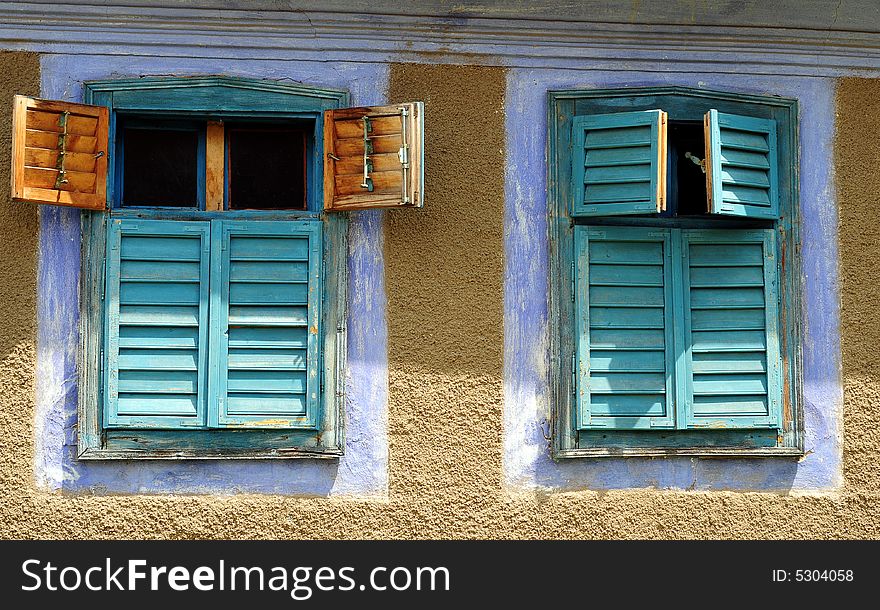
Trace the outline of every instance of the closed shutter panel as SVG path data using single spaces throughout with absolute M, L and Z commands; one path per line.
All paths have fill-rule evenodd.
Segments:
M 573 148 L 572 187 L 574 216 L 597 216 L 653 214 L 666 209 L 666 136 L 667 114 L 660 110 L 645 111 L 597 115 L 576 116 L 573 120 L 572 144 Z
M 176 429 L 205 426 L 206 420 L 205 404 L 210 250 L 210 227 L 207 222 L 151 221 L 113 219 L 110 224 L 107 247 L 105 377 L 106 408 L 105 421 L 108 427 Z
M 782 394 L 778 315 L 779 293 L 775 238 L 773 230 L 732 231 L 682 231 L 684 262 L 685 325 L 687 384 L 685 393 L 687 426 L 693 428 L 759 428 L 778 427 L 780 423 Z
M 320 352 L 322 240 L 322 221 L 287 222 L 214 221 L 212 307 L 215 312 L 212 349 L 220 366 L 212 374 L 212 396 L 219 406 L 217 420 L 211 425 L 262 428 L 314 427 L 316 423 L 320 388 Z
M 108 111 L 106 107 L 36 99 L 15 95 L 13 120 L 12 181 L 12 201 L 59 205 L 103 211 L 106 206 L 107 147 L 108 139 Z
M 778 218 L 778 180 L 776 123 L 772 120 L 722 113 L 711 109 L 705 116 L 704 121 L 706 149 L 707 189 L 710 213 L 758 218 Z
M 590 228 L 576 225 L 574 234 L 577 261 L 576 296 L 578 354 L 576 366 L 579 429 L 637 429 L 674 427 L 672 363 L 674 358 L 670 231 L 641 228 Z

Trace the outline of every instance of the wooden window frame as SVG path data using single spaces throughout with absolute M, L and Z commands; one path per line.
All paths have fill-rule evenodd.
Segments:
M 628 89 L 570 90 L 548 91 L 548 173 L 550 261 L 549 282 L 551 453 L 554 459 L 640 456 L 763 457 L 798 458 L 804 453 L 802 357 L 802 293 L 800 261 L 797 120 L 797 100 L 679 87 L 648 87 Z M 574 287 L 575 269 L 573 228 L 575 224 L 594 226 L 633 226 L 706 229 L 745 228 L 775 228 L 780 262 L 780 349 L 783 360 L 783 424 L 775 447 L 756 447 L 750 430 L 729 431 L 669 430 L 646 435 L 622 430 L 577 431 L 574 368 L 576 350 Z M 702 121 L 707 110 L 713 110 L 776 120 L 779 151 L 779 221 L 760 221 L 728 218 L 595 217 L 575 219 L 571 213 L 571 127 L 574 116 L 640 110 L 663 109 L 671 121 Z
M 120 208 L 114 159 L 108 162 L 108 192 L 109 212 L 81 212 L 82 237 L 80 308 L 80 339 L 78 421 L 78 460 L 132 459 L 252 459 L 335 458 L 342 454 L 344 439 L 344 385 L 346 363 L 347 261 L 348 215 L 323 213 L 323 111 L 349 105 L 348 92 L 269 81 L 224 77 L 150 77 L 85 82 L 85 102 L 110 108 L 110 151 L 115 151 L 117 112 L 157 117 L 184 116 L 215 121 L 227 119 L 302 119 L 314 121 L 315 139 L 308 161 L 307 210 L 223 210 L 207 205 L 205 211 L 186 208 Z M 103 312 L 107 224 L 111 218 L 145 218 L 165 220 L 223 220 L 297 221 L 321 219 L 324 227 L 323 337 L 321 342 L 323 387 L 315 430 L 258 430 L 184 431 L 113 430 L 103 427 L 102 371 L 104 335 Z

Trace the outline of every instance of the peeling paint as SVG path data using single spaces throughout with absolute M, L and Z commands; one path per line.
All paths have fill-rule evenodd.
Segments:
M 41 488 L 99 493 L 273 493 L 304 495 L 345 495 L 382 496 L 387 493 L 387 434 L 386 430 L 387 362 L 385 339 L 383 264 L 381 245 L 381 223 L 368 213 L 351 215 L 349 262 L 348 363 L 345 455 L 337 461 L 303 459 L 283 462 L 236 461 L 120 462 L 82 462 L 76 460 L 76 432 L 79 265 L 80 231 L 78 210 L 47 207 L 41 209 L 38 309 L 39 339 L 35 477 Z M 151 74 L 220 74 L 287 80 L 350 90 L 353 103 L 364 105 L 384 104 L 388 77 L 388 66 L 337 63 L 332 70 L 320 62 L 211 61 L 161 60 L 139 57 L 45 56 L 42 61 L 42 96 L 80 102 L 84 80 Z M 262 422 L 270 427 L 278 422 Z
M 505 481 L 513 488 L 547 488 L 557 490 L 643 488 L 750 490 L 836 489 L 842 482 L 840 342 L 838 328 L 836 211 L 833 190 L 830 137 L 834 130 L 833 81 L 829 79 L 770 78 L 736 74 L 702 74 L 568 71 L 545 69 L 508 71 L 507 108 L 506 226 L 505 259 Z M 796 97 L 800 102 L 801 200 L 805 316 L 803 363 L 806 442 L 809 457 L 798 462 L 769 459 L 612 458 L 551 461 L 539 424 L 550 415 L 548 369 L 552 361 L 548 349 L 548 214 L 546 190 L 546 92 L 551 89 L 604 88 L 668 85 L 693 86 L 695 82 L 712 89 Z

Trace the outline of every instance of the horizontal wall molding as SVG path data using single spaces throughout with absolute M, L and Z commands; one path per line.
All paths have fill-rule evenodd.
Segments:
M 778 27 L 725 27 L 713 25 L 673 25 L 500 18 L 477 16 L 429 16 L 335 12 L 246 10 L 210 8 L 211 3 L 162 2 L 165 6 L 110 6 L 108 2 L 84 4 L 57 4 L 1 1 L 0 6 L 0 48 L 62 54 L 137 55 L 215 59 L 250 59 L 379 62 L 384 61 L 495 64 L 516 67 L 554 67 L 585 70 L 680 71 L 729 71 L 732 67 L 753 73 L 828 76 L 880 70 L 880 32 Z M 864 23 L 873 24 L 878 18 L 869 16 Z M 527 17 L 534 17 L 534 11 L 522 9 Z

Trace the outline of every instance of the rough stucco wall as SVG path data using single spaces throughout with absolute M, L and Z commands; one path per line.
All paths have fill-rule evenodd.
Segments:
M 40 88 L 39 56 L 32 53 L 0 52 L 0 317 L 3 321 L 3 329 L 0 333 L 0 491 L 5 502 L 13 502 L 29 487 L 33 487 L 33 429 L 35 393 L 36 327 L 36 253 L 38 219 L 35 207 L 10 203 L 10 165 L 12 118 L 12 99 L 14 94 L 38 95 Z M 1 521 L 7 521 L 10 515 L 4 510 Z
M 398 65 L 392 70 L 388 101 L 425 100 L 426 207 L 421 212 L 397 211 L 387 213 L 385 242 L 389 361 L 389 403 L 390 477 L 392 487 L 400 496 L 436 501 L 459 514 L 467 514 L 501 489 L 501 421 L 503 348 L 502 273 L 504 189 L 504 117 L 505 71 L 498 68 L 447 66 Z
M 503 69 L 393 65 L 390 98 L 426 100 L 428 188 L 425 211 L 387 212 L 385 252 L 388 307 L 390 484 L 388 500 L 307 499 L 273 495 L 191 496 L 80 495 L 39 491 L 33 483 L 33 263 L 35 220 L 32 209 L 0 203 L 0 261 L 0 305 L 4 318 L 17 324 L 3 332 L 5 366 L 0 376 L 0 510 L 1 536 L 35 538 L 206 537 L 229 538 L 460 538 L 719 538 L 880 537 L 880 468 L 874 464 L 877 444 L 876 405 L 880 395 L 880 370 L 873 360 L 880 335 L 878 324 L 880 275 L 873 261 L 880 255 L 879 178 L 874 175 L 880 148 L 873 135 L 880 126 L 880 81 L 844 81 L 840 88 L 840 124 L 836 142 L 843 262 L 844 377 L 846 386 L 846 469 L 844 490 L 833 494 L 725 493 L 652 490 L 509 493 L 502 486 L 502 305 L 503 115 L 504 73 Z M 15 91 L 36 91 L 37 67 L 33 56 L 0 56 L 5 100 Z M 0 155 L 8 155 L 8 114 L 3 114 L 6 125 Z M 8 166 L 8 159 L 0 158 L 0 172 Z
M 842 289 L 841 320 L 844 391 L 844 461 L 845 479 L 849 488 L 874 493 L 880 492 L 880 462 L 877 458 L 880 447 L 880 429 L 877 424 L 880 407 L 880 361 L 876 356 L 880 343 L 880 218 L 880 141 L 876 138 L 880 130 L 880 79 L 842 79 L 838 88 L 836 159 L 840 213 L 841 277 Z

